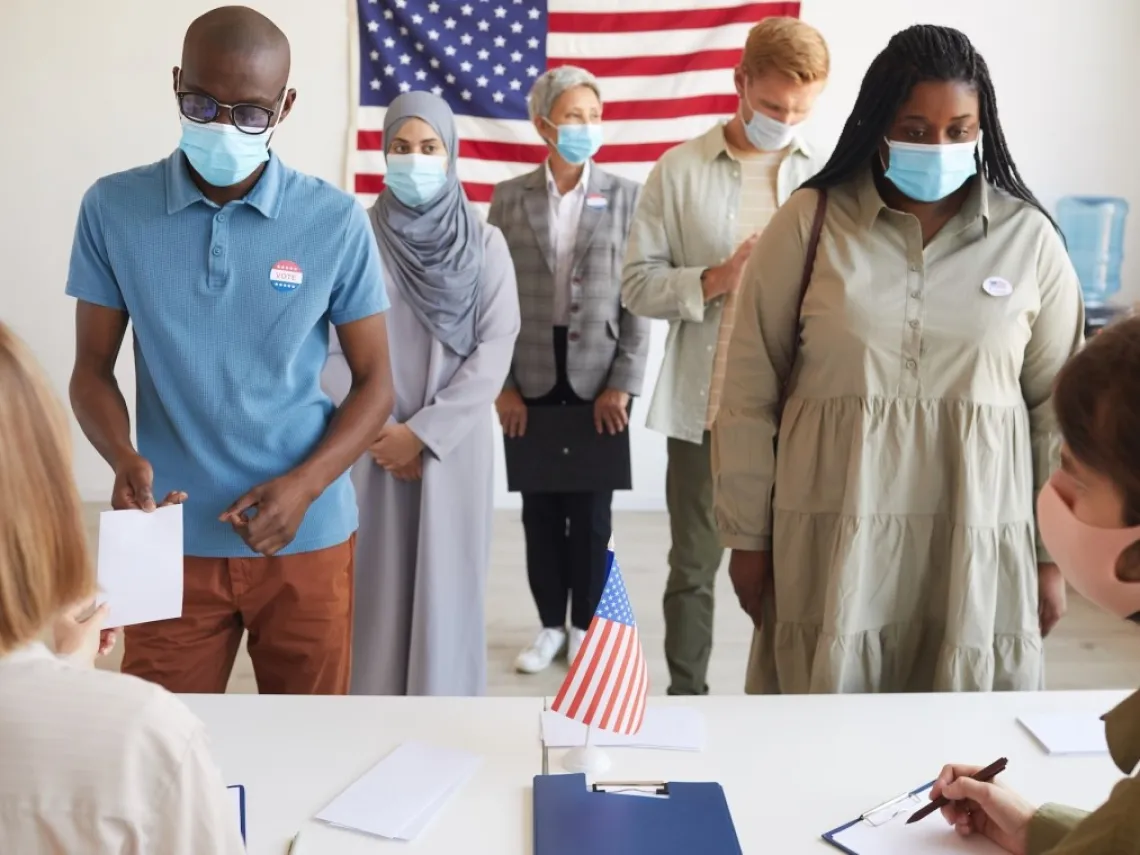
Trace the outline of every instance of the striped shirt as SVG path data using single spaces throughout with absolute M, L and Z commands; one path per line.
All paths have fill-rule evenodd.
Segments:
M 735 246 L 739 246 L 753 234 L 763 230 L 777 210 L 777 179 L 780 166 L 786 155 L 786 150 L 774 151 L 743 151 L 727 145 L 729 155 L 741 165 L 741 188 L 736 223 Z M 706 425 L 711 429 L 719 409 L 722 388 L 726 369 L 728 349 L 734 325 L 738 294 L 734 290 L 726 296 L 719 328 L 708 398 Z

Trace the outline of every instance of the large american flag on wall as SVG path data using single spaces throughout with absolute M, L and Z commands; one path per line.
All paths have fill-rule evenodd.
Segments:
M 768 15 L 798 16 L 800 2 L 749 2 L 745 0 L 353 0 L 358 26 L 353 85 L 359 96 L 349 155 L 349 184 L 367 205 L 383 190 L 384 159 L 381 136 L 386 106 L 403 91 L 429 90 L 446 99 L 456 115 L 460 146 L 458 172 L 470 200 L 482 207 L 489 203 L 496 183 L 532 170 L 548 153 L 528 118 L 526 97 L 536 77 L 551 68 L 572 63 L 596 74 L 602 86 L 605 144 L 595 159 L 616 174 L 644 182 L 653 163 L 668 149 L 703 132 L 737 109 L 732 76 L 750 27 Z

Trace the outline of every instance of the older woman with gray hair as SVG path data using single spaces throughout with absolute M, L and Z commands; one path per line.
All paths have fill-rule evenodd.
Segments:
M 386 188 L 370 211 L 391 299 L 389 334 L 396 402 L 390 422 L 377 426 L 376 441 L 352 471 L 360 512 L 356 559 L 352 693 L 392 695 L 480 695 L 486 690 L 484 590 L 490 555 L 493 482 L 493 426 L 490 409 L 510 366 L 520 319 L 512 263 L 500 230 L 484 223 L 468 202 L 457 175 L 458 139 L 452 112 L 445 101 L 424 91 L 397 96 L 386 112 L 383 135 L 386 163 Z M 347 394 L 349 376 L 335 341 L 324 379 L 334 401 Z
M 592 430 L 627 444 L 631 397 L 640 394 L 649 344 L 649 323 L 625 312 L 620 299 L 621 271 L 628 231 L 640 192 L 639 184 L 601 169 L 592 159 L 602 145 L 602 103 L 598 81 L 584 69 L 566 65 L 547 72 L 535 82 L 528 99 L 530 117 L 548 152 L 536 170 L 496 186 L 488 220 L 503 231 L 515 266 L 522 320 L 511 369 L 496 405 L 506 439 L 509 464 L 513 441 L 550 426 L 551 419 L 527 418 L 535 408 L 554 406 L 592 409 Z M 573 490 L 557 474 L 559 467 L 531 466 L 532 471 L 551 475 L 537 486 L 533 474 L 521 490 L 529 582 L 541 620 L 541 631 L 516 660 L 516 669 L 527 674 L 542 671 L 563 651 L 574 661 L 604 587 L 614 481 L 612 472 L 583 480 L 581 472 L 605 468 L 585 459 L 576 476 Z M 599 455 L 595 444 L 583 443 L 584 453 Z

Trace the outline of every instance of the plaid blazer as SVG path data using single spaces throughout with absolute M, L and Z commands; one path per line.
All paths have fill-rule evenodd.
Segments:
M 621 276 L 627 238 L 641 188 L 636 182 L 607 173 L 591 162 L 587 191 L 588 197 L 604 197 L 605 205 L 584 205 L 579 223 L 571 282 L 571 321 L 568 329 L 567 366 L 568 380 L 577 396 L 589 401 L 609 387 L 637 396 L 641 393 L 649 346 L 651 322 L 628 313 L 621 304 Z M 515 267 L 521 314 L 521 327 L 506 388 L 517 388 L 524 398 L 538 398 L 551 391 L 557 382 L 553 338 L 555 259 L 550 237 L 548 193 L 544 165 L 531 172 L 496 185 L 487 220 L 504 233 Z

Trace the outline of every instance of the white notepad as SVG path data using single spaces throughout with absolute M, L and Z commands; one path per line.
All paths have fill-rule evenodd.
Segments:
M 678 706 L 648 706 L 645 711 L 642 727 L 636 735 L 623 735 L 595 729 L 591 737 L 591 744 L 598 747 L 633 747 L 674 750 L 702 751 L 705 743 L 705 724 L 703 715 L 699 710 Z M 543 741 L 547 747 L 569 748 L 585 746 L 587 727 L 556 712 L 546 711 L 541 714 Z
M 896 804 L 886 815 L 876 816 L 872 821 L 860 820 L 826 835 L 826 839 L 853 855 L 929 855 L 1005 855 L 1005 850 L 979 835 L 963 838 L 936 813 L 908 826 L 905 822 L 914 812 L 929 803 L 928 788 Z
M 138 510 L 109 511 L 101 513 L 98 549 L 98 602 L 110 604 L 110 612 L 105 625 L 109 627 L 122 627 L 181 616 L 183 603 L 183 510 L 181 505 L 171 505 L 149 513 Z
M 1090 713 L 1057 712 L 1023 715 L 1017 720 L 1050 755 L 1103 754 L 1109 752 L 1104 723 L 1098 715 Z
M 403 744 L 372 768 L 317 814 L 316 818 L 327 823 L 390 839 L 411 840 L 420 834 L 448 799 L 473 776 L 482 759 L 467 752 L 437 747 L 415 742 Z

